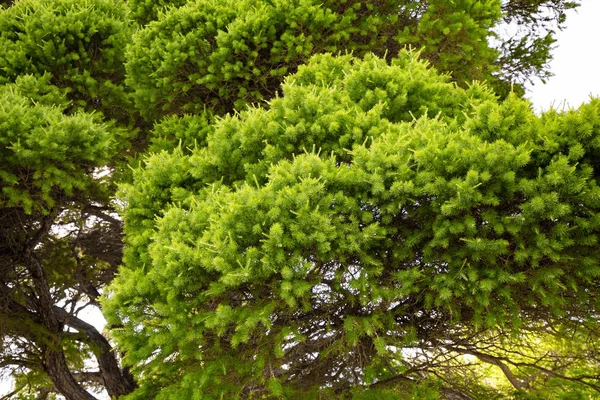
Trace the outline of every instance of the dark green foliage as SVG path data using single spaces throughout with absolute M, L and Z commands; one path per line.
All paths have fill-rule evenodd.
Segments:
M 492 79 L 492 73 L 497 71 L 497 66 L 494 65 L 498 55 L 496 50 L 490 47 L 487 40 L 493 27 L 499 23 L 501 9 L 497 0 L 458 0 L 454 1 L 440 0 L 429 0 L 427 8 L 420 17 L 415 27 L 405 27 L 398 37 L 398 42 L 402 44 L 408 44 L 418 49 L 422 48 L 422 56 L 430 61 L 437 69 L 450 72 L 455 80 L 460 83 L 476 80 L 483 81 Z
M 112 331 L 140 379 L 140 389 L 129 398 L 388 398 L 451 398 L 461 392 L 474 398 L 497 398 L 498 390 L 488 386 L 481 366 L 465 356 L 499 367 L 517 390 L 587 390 L 586 383 L 598 390 L 598 380 L 586 373 L 598 367 L 594 345 L 571 345 L 567 338 L 597 331 L 597 321 L 584 316 L 598 312 L 595 294 L 600 274 L 597 238 L 600 228 L 600 198 L 595 157 L 600 141 L 600 102 L 596 100 L 577 111 L 534 116 L 528 103 L 513 96 L 501 103 L 484 87 L 458 88 L 403 51 L 390 63 L 371 55 L 362 60 L 350 57 L 317 56 L 285 80 L 282 97 L 270 101 L 267 108 L 254 108 L 216 122 L 214 131 L 200 137 L 206 146 L 152 155 L 134 174 L 134 183 L 124 188 L 126 233 L 125 265 L 104 302 L 110 322 L 124 321 L 123 327 Z M 550 358 L 539 342 L 551 344 L 554 356 Z M 554 374 L 540 376 L 539 367 Z
M 423 56 L 439 70 L 451 74 L 453 80 L 463 86 L 475 80 L 486 81 L 504 98 L 514 89 L 522 95 L 523 83 L 548 76 L 547 64 L 551 58 L 554 30 L 563 27 L 565 10 L 576 7 L 577 3 L 555 0 L 548 2 L 502 2 L 498 0 L 418 1 L 401 2 L 390 0 L 380 2 L 295 0 L 253 0 L 233 1 L 195 0 L 169 8 L 160 20 L 142 28 L 137 34 L 127 56 L 128 83 L 135 92 L 136 104 L 146 118 L 154 120 L 166 115 L 203 112 L 206 108 L 219 116 L 275 96 L 284 76 L 292 72 L 312 55 L 320 52 L 349 53 L 359 57 L 369 51 L 389 59 L 408 46 L 421 50 Z M 509 36 L 501 31 L 515 23 L 519 24 L 518 35 Z M 163 7 L 161 2 L 144 2 L 144 6 Z
M 151 120 L 165 115 L 203 112 L 207 108 L 219 116 L 247 105 L 275 97 L 283 76 L 294 71 L 313 54 L 324 52 L 353 52 L 357 57 L 371 51 L 391 57 L 404 45 L 425 46 L 425 55 L 445 71 L 457 71 L 457 81 L 491 78 L 491 63 L 496 53 L 487 46 L 486 38 L 491 34 L 490 29 L 500 17 L 500 4 L 496 1 L 478 2 L 470 14 L 464 12 L 462 3 L 449 7 L 432 3 L 420 19 L 410 14 L 420 12 L 410 5 L 398 15 L 398 1 L 386 1 L 376 5 L 359 2 L 318 2 L 314 0 L 275 1 L 246 0 L 232 1 L 199 0 L 171 10 L 157 22 L 148 25 L 137 33 L 127 55 L 128 84 L 135 90 L 136 103 L 142 114 Z
M 131 10 L 131 17 L 140 24 L 144 25 L 158 18 L 158 16 L 161 12 L 165 12 L 170 8 L 176 8 L 185 4 L 187 0 L 128 0 L 127 2 Z
M 50 83 L 66 90 L 71 103 L 70 110 L 101 111 L 106 117 L 126 122 L 130 117 L 128 113 L 129 102 L 123 86 L 124 74 L 124 51 L 131 34 L 124 3 L 114 0 L 89 1 L 85 0 L 21 0 L 11 7 L 0 12 L 0 83 L 14 82 L 21 75 L 30 74 L 41 76 L 47 73 L 51 76 Z

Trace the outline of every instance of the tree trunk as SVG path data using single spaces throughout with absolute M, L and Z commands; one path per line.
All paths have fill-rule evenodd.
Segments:
M 129 393 L 134 390 L 136 386 L 134 381 L 130 374 L 120 368 L 115 354 L 109 342 L 95 327 L 76 317 L 70 315 L 64 310 L 58 307 L 54 307 L 55 314 L 63 320 L 65 324 L 81 332 L 86 334 L 92 345 L 96 347 L 95 354 L 99 367 L 102 380 L 107 391 L 111 398 L 116 398 Z
M 49 349 L 48 347 L 44 349 L 44 364 L 46 371 L 51 379 L 58 392 L 62 394 L 68 400 L 96 400 L 96 398 L 83 389 L 77 382 L 69 370 L 62 350 Z
M 33 281 L 37 297 L 35 300 L 37 310 L 41 321 L 51 335 L 50 344 L 42 346 L 43 362 L 45 370 L 56 388 L 68 400 L 96 400 L 96 398 L 90 394 L 79 385 L 69 370 L 61 344 L 63 327 L 56 315 L 49 284 L 45 272 L 41 263 L 36 257 L 31 254 L 31 249 L 27 249 L 25 260 Z

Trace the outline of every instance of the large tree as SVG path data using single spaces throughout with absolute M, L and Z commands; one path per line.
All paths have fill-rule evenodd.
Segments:
M 326 51 L 336 53 L 352 52 L 356 57 L 371 52 L 391 59 L 401 49 L 409 46 L 421 50 L 421 55 L 439 70 L 451 75 L 454 81 L 463 86 L 475 80 L 488 81 L 500 95 L 505 96 L 512 90 L 523 93 L 523 83 L 550 76 L 548 69 L 555 31 L 564 27 L 566 11 L 577 6 L 577 2 L 558 0 L 504 1 L 496 0 L 445 0 L 411 1 L 386 0 L 377 2 L 325 0 L 264 1 L 258 0 L 226 1 L 195 0 L 191 1 L 134 1 L 130 2 L 133 14 L 144 22 L 158 18 L 138 31 L 128 52 L 128 83 L 135 91 L 136 102 L 142 113 L 152 121 L 166 115 L 204 112 L 206 108 L 219 116 L 247 105 L 274 97 L 284 76 L 293 72 L 313 54 Z
M 198 140 L 203 146 L 153 154 L 124 189 L 126 248 L 123 270 L 113 283 L 104 306 L 111 323 L 120 325 L 113 332 L 141 384 L 130 398 L 399 398 L 506 398 L 513 392 L 559 398 L 563 393 L 600 393 L 597 292 L 600 281 L 600 189 L 597 184 L 600 150 L 600 103 L 596 100 L 576 111 L 534 115 L 529 104 L 513 95 L 501 103 L 480 84 L 461 90 L 410 53 L 402 52 L 389 63 L 377 57 L 317 56 L 285 80 L 281 96 L 265 105 L 220 120 Z M 499 369 L 512 389 L 503 392 L 485 377 L 485 363 Z
M 275 1 L 86 0 L 24 0 L 0 2 L 0 82 L 5 116 L 0 129 L 2 241 L 0 312 L 2 320 L 0 366 L 11 370 L 17 379 L 16 396 L 51 396 L 58 391 L 70 398 L 87 398 L 86 389 L 94 385 L 116 397 L 133 389 L 132 377 L 120 367 L 109 343 L 96 329 L 79 318 L 82 305 L 95 305 L 104 286 L 113 279 L 121 259 L 122 222 L 114 213 L 113 196 L 117 181 L 130 179 L 122 161 L 131 158 L 150 141 L 149 151 L 169 150 L 188 155 L 208 144 L 215 131 L 215 117 L 238 111 L 281 94 L 280 82 L 313 54 L 328 51 L 362 56 L 371 51 L 390 60 L 406 45 L 422 49 L 422 55 L 461 86 L 474 79 L 486 80 L 506 97 L 508 83 L 545 75 L 553 30 L 562 26 L 565 11 L 577 3 L 560 0 L 510 1 L 383 1 L 377 2 L 313 0 Z M 154 218 L 162 216 L 168 204 L 187 197 L 185 190 L 174 187 L 153 199 L 143 213 L 147 229 L 132 248 L 133 255 L 155 231 Z M 165 184 L 179 176 L 191 185 L 202 185 L 207 178 L 189 180 L 185 163 L 167 172 L 157 170 Z M 521 28 L 515 39 L 488 42 L 504 22 L 517 22 Z M 408 104 L 402 119 L 420 111 L 421 103 Z M 453 102 L 445 98 L 439 109 L 449 113 Z M 131 17 L 141 25 L 132 40 Z M 99 369 L 91 369 L 85 360 L 96 358 Z M 226 170 L 220 172 L 225 181 L 232 178 Z M 437 112 L 433 102 L 427 103 L 431 113 Z M 232 158 L 238 151 L 230 147 Z
M 90 385 L 106 389 L 112 397 L 130 392 L 134 385 L 132 377 L 122 370 L 109 342 L 96 328 L 80 318 L 78 314 L 89 305 L 96 305 L 102 287 L 112 279 L 119 263 L 121 222 L 110 214 L 111 185 L 100 173 L 126 145 L 127 132 L 101 122 L 94 116 L 86 113 L 64 114 L 64 108 L 56 105 L 61 101 L 69 103 L 46 79 L 37 80 L 31 76 L 18 79 L 16 84 L 0 86 L 0 151 L 2 162 L 0 173 L 2 188 L 0 199 L 0 337 L 2 343 L 1 366 L 11 368 L 17 381 L 15 395 L 37 390 L 41 399 L 49 393 L 58 392 L 70 399 L 94 399 L 84 388 Z M 88 358 L 94 358 L 98 368 L 92 370 L 85 364 Z
M 127 154 L 134 131 L 116 127 L 130 122 L 135 114 L 131 112 L 124 84 L 124 48 L 131 36 L 125 4 L 111 0 L 101 1 L 60 0 L 56 1 L 23 0 L 0 12 L 0 109 L 0 339 L 2 346 L 0 365 L 4 371 L 9 370 L 16 381 L 13 396 L 20 398 L 47 398 L 57 392 L 69 399 L 93 399 L 87 388 L 105 389 L 114 398 L 126 393 L 134 388 L 133 378 L 120 367 L 119 360 L 107 338 L 96 328 L 80 317 L 82 311 L 97 306 L 101 290 L 113 277 L 120 262 L 122 223 L 115 213 L 111 198 L 115 189 L 112 170 Z

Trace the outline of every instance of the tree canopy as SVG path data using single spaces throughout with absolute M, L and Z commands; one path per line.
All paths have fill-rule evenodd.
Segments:
M 412 396 L 429 391 L 450 398 L 498 398 L 510 394 L 486 383 L 480 366 L 466 356 L 500 368 L 514 390 L 556 394 L 599 389 L 595 341 L 571 343 L 573 337 L 597 336 L 598 232 L 600 225 L 600 189 L 597 185 L 597 153 L 600 147 L 600 102 L 595 101 L 573 112 L 534 115 L 529 104 L 513 95 L 500 103 L 486 87 L 458 88 L 404 50 L 390 62 L 375 56 L 315 56 L 284 82 L 282 96 L 261 107 L 218 120 L 199 146 L 185 153 L 182 149 L 151 155 L 123 191 L 126 246 L 124 266 L 104 304 L 110 322 L 124 324 L 113 333 L 140 381 L 133 398 L 294 398 Z M 552 351 L 534 346 L 536 340 L 551 344 Z
M 394 397 L 491 398 L 577 393 L 583 397 L 596 390 L 595 315 L 595 194 L 597 101 L 573 112 L 534 116 L 522 96 L 522 83 L 547 76 L 554 32 L 564 26 L 566 12 L 580 3 L 563 0 L 356 1 L 352 0 L 226 0 L 12 0 L 0 2 L 0 371 L 16 378 L 11 397 L 22 399 L 92 399 L 100 390 L 114 398 L 297 397 Z M 101 308 L 105 301 L 111 324 L 102 332 L 84 320 L 83 311 Z
M 36 0 L 22 0 L 0 12 L 0 84 L 10 82 L 25 74 L 41 75 L 50 74 L 50 84 L 65 89 L 72 110 L 100 111 L 110 119 L 127 119 L 129 111 L 124 86 L 124 49 L 131 37 L 130 23 L 123 3 L 111 0 L 87 0 L 75 2 L 71 0 L 44 1 Z
M 450 2 L 443 1 L 411 2 L 401 5 L 395 0 L 374 3 L 302 0 L 290 1 L 224 1 L 198 0 L 169 10 L 157 20 L 138 31 L 129 50 L 127 63 L 128 83 L 135 91 L 136 104 L 146 117 L 152 119 L 171 114 L 197 113 L 207 108 L 220 115 L 275 96 L 284 75 L 293 72 L 313 54 L 325 52 L 351 52 L 358 56 L 370 52 L 393 57 L 403 45 L 423 48 L 422 55 L 443 71 L 448 71 L 460 83 L 473 80 L 494 80 L 496 51 L 488 45 L 486 38 L 492 36 L 492 27 L 499 21 L 501 14 L 500 2 L 493 0 L 482 1 L 465 0 Z

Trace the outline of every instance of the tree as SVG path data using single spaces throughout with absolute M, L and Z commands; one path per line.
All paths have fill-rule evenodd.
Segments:
M 497 92 L 505 98 L 512 89 L 522 94 L 524 83 L 549 76 L 548 66 L 554 31 L 563 27 L 566 10 L 575 8 L 579 3 L 560 0 L 532 1 L 466 0 L 394 1 L 365 2 L 355 0 L 337 1 L 294 0 L 215 2 L 206 0 L 178 1 L 132 1 L 133 14 L 143 21 L 156 20 L 142 27 L 135 37 L 127 55 L 128 84 L 135 92 L 136 105 L 151 122 L 172 114 L 205 113 L 207 108 L 213 114 L 222 115 L 275 96 L 284 76 L 293 72 L 313 54 L 325 52 L 339 53 L 352 52 L 356 57 L 371 52 L 391 59 L 404 47 L 413 46 L 439 70 L 450 74 L 459 85 L 468 84 L 474 80 L 489 81 Z M 496 32 L 507 26 L 518 25 L 517 34 L 510 36 Z
M 597 182 L 600 145 L 600 101 L 596 100 L 575 111 L 534 116 L 529 103 L 512 95 L 500 103 L 485 86 L 456 87 L 409 52 L 402 51 L 390 63 L 375 56 L 316 56 L 285 80 L 280 98 L 220 120 L 197 138 L 201 146 L 151 154 L 123 190 L 126 250 L 120 275 L 113 282 L 103 304 L 113 333 L 138 379 L 139 387 L 129 398 L 398 398 L 505 398 L 511 396 L 483 379 L 482 364 L 493 366 L 519 396 L 599 392 L 598 361 L 598 314 L 600 191 Z
M 534 83 L 534 79 L 539 78 L 543 81 L 552 75 L 548 67 L 548 62 L 552 59 L 551 50 L 556 41 L 554 37 L 555 31 L 564 29 L 567 11 L 576 9 L 581 2 L 576 1 L 554 0 L 504 0 L 502 6 L 504 23 L 513 32 L 509 33 L 499 33 L 504 39 L 498 47 L 501 53 L 497 63 L 501 66 L 499 72 L 500 76 L 507 80 L 523 84 L 527 82 Z
M 132 110 L 124 85 L 124 48 L 132 36 L 124 4 L 118 1 L 104 0 L 75 2 L 71 0 L 46 1 L 42 0 L 23 0 L 4 10 L 0 9 L 0 84 L 13 82 L 22 75 L 31 74 L 38 76 L 50 74 L 50 84 L 65 89 L 69 103 L 66 112 L 81 110 L 101 112 L 108 118 L 128 122 Z
M 120 223 L 103 209 L 109 203 L 110 187 L 103 178 L 94 176 L 94 171 L 107 165 L 126 143 L 127 133 L 102 123 L 90 114 L 78 113 L 67 115 L 57 105 L 61 100 L 61 93 L 45 79 L 38 80 L 30 76 L 17 79 L 17 84 L 0 87 L 0 137 L 2 152 L 0 211 L 1 220 L 0 240 L 0 314 L 3 321 L 1 330 L 3 349 L 0 355 L 3 367 L 12 366 L 17 374 L 48 376 L 50 381 L 44 389 L 61 393 L 70 399 L 91 399 L 78 382 L 101 382 L 112 396 L 127 393 L 133 386 L 133 381 L 123 374 L 110 344 L 95 328 L 76 316 L 87 303 L 96 303 L 101 287 L 111 279 L 119 262 L 110 251 L 112 246 L 120 249 L 121 243 L 105 242 L 99 253 L 94 239 L 102 232 L 120 232 Z M 99 371 L 86 373 L 73 372 L 84 368 L 83 360 L 91 356 L 97 360 Z M 34 87 L 40 91 L 32 93 L 26 89 Z M 63 96 L 62 103 L 69 104 Z
M 494 0 L 476 3 L 471 0 L 453 2 L 433 1 L 426 4 L 413 3 L 401 4 L 395 0 L 377 3 L 299 0 L 293 2 L 278 0 L 266 2 L 252 0 L 225 2 L 198 0 L 168 11 L 157 21 L 146 26 L 138 32 L 127 54 L 128 83 L 135 91 L 136 105 L 150 121 L 166 115 L 203 112 L 207 108 L 218 116 L 250 104 L 275 97 L 284 76 L 293 72 L 313 54 L 325 52 L 352 52 L 359 57 L 369 51 L 392 58 L 402 46 L 411 45 L 424 48 L 423 54 L 442 70 L 451 72 L 457 81 L 491 79 L 497 52 L 488 46 L 486 38 L 492 35 L 491 29 L 500 18 L 500 3 Z
M 133 389 L 133 381 L 106 339 L 77 316 L 86 301 L 95 306 L 104 286 L 113 279 L 121 259 L 122 223 L 111 200 L 118 182 L 131 179 L 125 162 L 136 164 L 137 152 L 147 148 L 152 152 L 177 149 L 183 168 L 188 168 L 188 156 L 212 142 L 216 119 L 281 95 L 281 81 L 316 53 L 329 52 L 362 56 L 371 51 L 391 61 L 406 44 L 422 49 L 422 55 L 464 87 L 473 79 L 487 80 L 505 97 L 507 82 L 519 82 L 518 77 L 539 75 L 550 55 L 525 41 L 503 50 L 502 57 L 488 43 L 501 19 L 501 8 L 509 11 L 503 18 L 523 21 L 525 28 L 535 39 L 542 34 L 532 28 L 542 26 L 545 33 L 564 22 L 564 10 L 577 4 L 561 0 L 500 2 L 496 1 L 377 1 L 262 1 L 218 2 L 203 0 L 189 2 L 175 1 L 67 0 L 24 0 L 0 2 L 0 92 L 6 101 L 4 129 L 0 131 L 2 169 L 0 207 L 7 216 L 3 221 L 2 286 L 0 309 L 2 321 L 0 367 L 10 369 L 17 378 L 16 397 L 52 397 L 56 391 L 73 398 L 87 398 L 90 386 L 103 387 L 115 398 Z M 204 184 L 176 168 L 167 172 L 173 176 L 154 177 L 169 186 L 165 194 L 156 194 L 148 209 L 135 211 L 144 215 L 146 227 L 129 257 L 146 244 L 155 227 L 153 219 L 162 215 L 167 204 L 188 198 L 185 190 L 197 191 Z M 439 99 L 428 103 L 407 104 L 407 110 L 418 114 L 422 106 L 452 114 L 453 100 Z M 499 65 L 514 62 L 510 74 L 499 76 Z M 100 368 L 90 372 L 85 359 L 96 358 Z M 168 183 L 181 178 L 186 190 Z M 141 24 L 135 35 L 130 18 Z M 213 170 L 227 180 L 230 172 Z M 48 356 L 59 366 L 51 371 Z M 557 10 L 555 15 L 547 17 L 546 9 Z M 113 317 L 114 330 L 120 326 Z M 406 111 L 402 118 L 412 118 Z
M 132 375 L 122 368 L 110 342 L 93 326 L 81 319 L 81 311 L 97 304 L 102 289 L 113 277 L 120 262 L 122 223 L 114 213 L 111 197 L 115 188 L 111 172 L 126 155 L 135 131 L 117 128 L 117 124 L 128 124 L 133 115 L 127 108 L 130 103 L 124 87 L 124 48 L 131 35 L 124 4 L 113 1 L 51 1 L 23 0 L 0 12 L 0 160 L 0 314 L 1 368 L 10 370 L 16 381 L 13 397 L 46 399 L 58 393 L 69 399 L 92 399 L 88 388 L 105 389 L 113 398 L 128 393 L 135 386 Z M 94 369 L 89 363 L 90 358 L 98 366 Z

